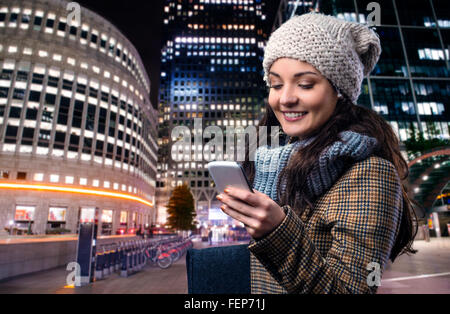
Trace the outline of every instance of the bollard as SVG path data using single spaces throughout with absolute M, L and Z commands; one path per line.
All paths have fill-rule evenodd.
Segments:
M 125 242 L 122 246 L 121 253 L 121 269 L 120 276 L 123 277 L 127 277 L 128 275 L 128 263 L 129 255 L 127 251 L 128 251 Z
M 95 279 L 97 280 L 101 280 L 103 277 L 103 268 L 104 256 L 102 252 L 97 252 L 96 257 L 96 262 L 95 275 Z
M 134 273 L 133 272 L 133 253 L 134 251 L 132 246 L 130 245 L 132 244 L 128 244 L 129 246 L 129 250 L 127 254 L 128 258 L 128 263 L 127 268 L 128 274 Z
M 140 270 L 142 270 L 144 266 L 144 259 L 143 252 L 144 244 L 143 240 L 140 241 L 139 250 L 139 258 Z
M 109 276 L 109 272 L 110 256 L 110 252 L 107 247 L 103 246 L 104 257 L 103 274 L 104 278 L 107 278 Z
M 113 243 L 112 245 L 111 243 L 109 250 L 110 248 L 110 255 L 109 270 L 110 274 L 114 273 L 115 269 L 116 257 L 116 250 Z

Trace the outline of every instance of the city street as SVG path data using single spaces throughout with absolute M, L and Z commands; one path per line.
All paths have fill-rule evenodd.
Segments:
M 92 294 L 187 294 L 187 281 L 184 257 L 167 269 L 161 269 L 156 266 L 147 266 L 142 271 L 123 279 L 117 274 L 112 274 L 107 278 L 86 286 L 78 288 L 66 287 L 66 277 L 70 274 L 65 268 L 61 268 L 23 276 L 0 282 L 0 293 L 20 294 L 25 293 Z M 400 256 L 394 265 L 388 265 L 383 276 L 382 284 L 378 291 L 379 294 L 416 293 L 438 294 L 450 293 L 450 243 L 450 238 L 444 238 L 440 239 L 432 238 L 431 242 L 417 241 L 414 247 L 420 251 L 415 256 Z M 194 247 L 199 248 L 209 247 L 207 243 L 196 242 Z

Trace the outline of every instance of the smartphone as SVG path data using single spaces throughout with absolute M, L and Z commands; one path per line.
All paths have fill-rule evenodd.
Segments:
M 209 172 L 215 183 L 217 191 L 222 194 L 224 190 L 227 186 L 230 186 L 247 190 L 253 193 L 252 188 L 245 174 L 244 170 L 241 165 L 236 162 L 230 161 L 214 161 L 208 163 L 208 168 Z

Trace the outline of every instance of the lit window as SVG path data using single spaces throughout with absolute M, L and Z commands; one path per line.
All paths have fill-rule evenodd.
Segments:
M 8 51 L 8 53 L 16 53 L 17 51 L 17 46 L 9 46 Z
M 75 62 L 76 62 L 74 58 L 72 58 L 68 57 L 67 59 L 67 63 L 73 66 L 75 66 Z
M 119 184 L 118 183 L 114 183 L 113 185 L 113 189 L 118 190 L 119 188 Z
M 93 184 L 94 187 L 99 187 L 99 180 L 98 179 L 94 179 L 92 184 Z
M 110 188 L 110 182 L 108 181 L 104 181 L 104 185 L 103 183 L 104 188 Z
M 66 176 L 65 179 L 65 183 L 68 184 L 73 184 L 74 182 L 74 177 L 72 176 Z
M 80 185 L 87 185 L 87 178 L 80 178 Z
M 51 174 L 50 177 L 50 182 L 55 183 L 59 182 L 59 175 L 55 174 Z
M 35 173 L 34 176 L 34 180 L 37 181 L 43 181 L 44 175 L 43 173 Z

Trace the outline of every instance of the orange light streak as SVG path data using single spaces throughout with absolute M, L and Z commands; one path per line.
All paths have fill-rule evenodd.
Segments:
M 6 183 L 0 183 L 0 189 L 26 190 L 44 191 L 53 192 L 71 193 L 78 194 L 100 196 L 110 197 L 129 200 L 138 202 L 153 208 L 153 203 L 139 197 L 122 193 L 111 192 L 99 190 L 83 188 L 73 188 L 60 186 L 56 186 L 36 184 L 28 184 Z

